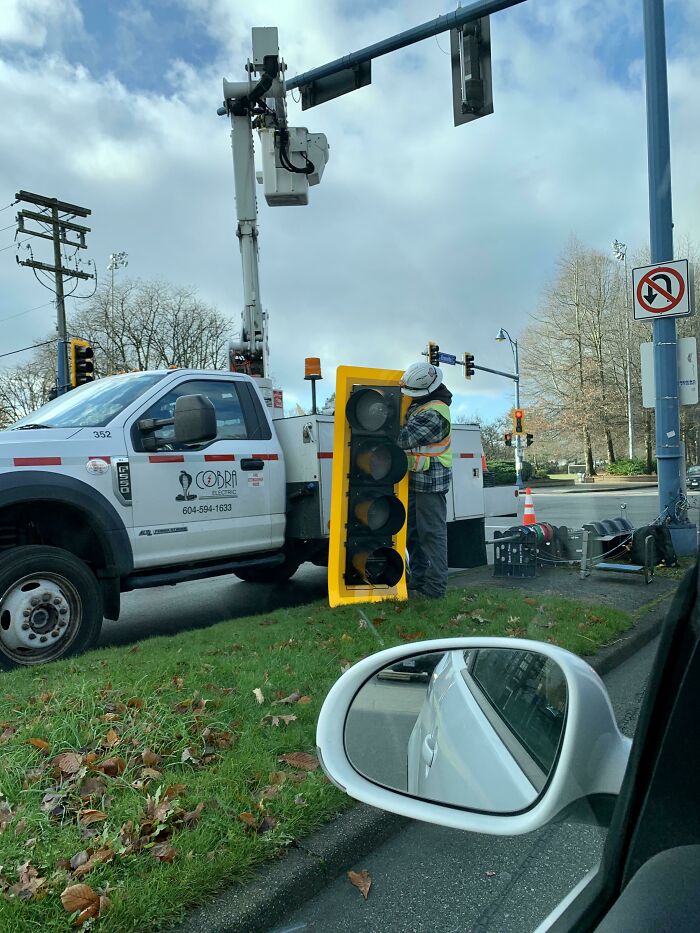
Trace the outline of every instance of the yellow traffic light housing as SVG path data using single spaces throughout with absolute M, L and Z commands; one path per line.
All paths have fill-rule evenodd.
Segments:
M 403 450 L 395 443 L 402 417 L 410 402 L 400 392 L 401 371 L 341 367 L 337 370 L 328 576 L 329 604 L 333 606 L 356 602 L 372 602 L 390 598 L 407 599 L 404 557 L 406 546 L 406 523 L 408 492 L 407 459 Z
M 70 376 L 71 386 L 74 388 L 94 380 L 94 352 L 93 348 L 89 342 L 78 338 L 71 338 L 69 342 L 70 358 Z
M 525 413 L 523 408 L 516 408 L 513 412 L 513 421 L 514 433 L 517 435 L 521 435 L 526 433 L 524 419 Z

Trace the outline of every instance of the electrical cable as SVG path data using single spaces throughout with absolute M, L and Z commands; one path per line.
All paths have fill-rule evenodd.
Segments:
M 0 212 L 1 212 L 8 209 L 12 207 L 20 201 L 16 200 L 9 204 L 1 208 L 0 207 Z
M 29 237 L 22 240 L 17 241 L 7 246 L 0 248 L 0 252 L 10 249 L 14 248 L 20 244 L 28 242 L 30 238 Z
M 54 304 L 54 301 L 44 302 L 43 304 L 12 315 L 2 319 L 0 319 L 0 324 L 18 317 L 40 309 Z
M 37 344 L 0 354 L 0 358 L 2 358 L 19 353 L 49 345 L 53 344 L 57 341 L 53 340 L 50 340 L 45 342 Z
M 16 226 L 16 223 L 14 223 L 1 228 L 0 227 L 0 232 L 2 232 Z

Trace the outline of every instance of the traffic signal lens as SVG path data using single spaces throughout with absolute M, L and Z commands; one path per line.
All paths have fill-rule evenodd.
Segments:
M 366 441 L 358 446 L 354 459 L 354 465 L 358 471 L 378 482 L 383 481 L 391 483 L 396 483 L 404 477 L 408 468 L 408 461 L 404 451 L 392 444 L 373 441 Z
M 351 427 L 356 430 L 374 432 L 383 430 L 394 414 L 393 407 L 390 402 L 381 391 L 371 388 L 362 388 L 353 392 L 348 401 L 346 408 L 346 417 Z
M 403 559 L 392 547 L 379 547 L 370 551 L 360 551 L 353 555 L 352 560 L 353 567 L 365 582 L 369 585 L 385 585 L 391 587 L 395 586 L 402 578 L 404 571 Z
M 361 494 L 354 507 L 355 518 L 371 531 L 392 535 L 396 534 L 403 526 L 406 519 L 406 514 L 404 506 L 395 496 L 381 495 L 371 498 L 366 497 Z

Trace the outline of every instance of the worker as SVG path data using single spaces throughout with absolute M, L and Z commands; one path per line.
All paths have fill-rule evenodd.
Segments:
M 407 412 L 405 423 L 398 433 L 397 444 L 407 452 L 409 472 L 409 496 L 407 534 L 409 561 L 409 590 L 416 595 L 437 599 L 445 596 L 447 584 L 447 542 L 446 497 L 451 482 L 452 468 L 450 405 L 453 394 L 443 385 L 443 375 L 441 369 L 427 362 L 419 362 L 410 366 L 404 373 L 400 382 L 402 393 L 414 399 Z

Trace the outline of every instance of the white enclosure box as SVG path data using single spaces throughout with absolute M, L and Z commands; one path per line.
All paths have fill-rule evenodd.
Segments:
M 270 56 L 279 57 L 278 31 L 277 27 L 252 27 L 252 34 L 253 64 L 257 70 L 261 70 L 264 65 L 264 58 Z
M 332 415 L 307 415 L 275 420 L 275 429 L 284 453 L 288 502 L 288 536 L 301 538 L 325 538 L 329 535 L 334 419 Z
M 291 206 L 308 204 L 308 186 L 319 183 L 328 158 L 328 144 L 324 134 L 310 134 L 305 127 L 289 127 L 286 155 L 292 166 L 302 169 L 308 167 L 307 159 L 313 164 L 314 170 L 309 174 L 302 172 L 290 172 L 282 163 L 280 156 L 280 132 L 272 128 L 263 128 L 259 130 L 263 182 L 265 199 L 270 206 Z

